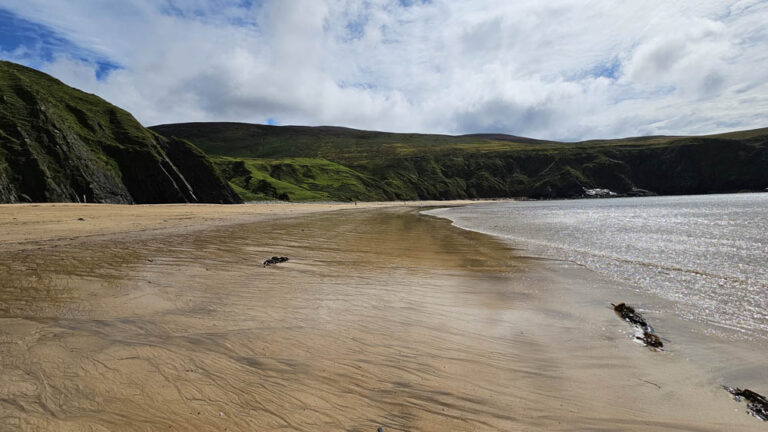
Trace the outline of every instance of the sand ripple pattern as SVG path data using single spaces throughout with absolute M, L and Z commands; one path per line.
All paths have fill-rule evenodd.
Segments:
M 543 307 L 539 299 L 554 282 L 528 270 L 538 264 L 515 257 L 506 246 L 479 235 L 450 228 L 447 222 L 419 215 L 409 210 L 333 212 L 260 224 L 234 226 L 176 236 L 127 241 L 102 241 L 3 253 L 0 268 L 0 430 L 117 431 L 123 430 L 256 431 L 375 431 L 456 430 L 475 431 L 588 428 L 643 429 L 650 424 L 667 430 L 689 428 L 694 414 L 680 420 L 680 408 L 638 407 L 624 396 L 632 391 L 640 401 L 673 396 L 649 385 L 634 391 L 638 380 L 596 392 L 588 383 L 601 375 L 620 377 L 636 365 L 631 358 L 607 358 L 603 350 L 575 350 L 574 333 L 586 336 L 586 344 L 623 344 L 622 326 L 610 314 L 592 330 L 578 328 L 562 309 Z M 694 430 L 722 430 L 723 418 L 714 411 L 699 418 Z M 272 255 L 290 256 L 290 262 L 264 269 L 260 261 Z M 655 422 L 643 421 L 644 409 L 659 409 Z

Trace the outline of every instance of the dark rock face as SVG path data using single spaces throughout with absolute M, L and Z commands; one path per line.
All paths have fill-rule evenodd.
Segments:
M 286 262 L 290 259 L 289 258 L 284 256 L 274 256 L 262 262 L 264 267 L 265 267 L 269 266 Z
M 166 140 L 163 146 L 168 157 L 184 178 L 186 186 L 190 188 L 193 196 L 197 202 L 214 203 L 219 203 L 223 204 L 240 202 L 240 198 L 216 170 L 212 163 L 207 159 L 206 155 L 189 143 L 175 138 Z
M 110 170 L 105 161 L 97 156 L 80 136 L 69 129 L 67 124 L 47 107 L 41 99 L 20 82 L 6 82 L 7 76 L 0 75 L 3 79 L 2 91 L 10 90 L 10 95 L 3 94 L 0 106 L 0 163 L 3 173 L 0 179 L 0 198 L 1 202 L 48 201 L 80 201 L 84 199 L 92 202 L 129 203 L 133 201 L 130 194 L 114 171 Z M 15 119 L 7 114 L 12 109 Z M 11 100 L 14 95 L 17 101 Z
M 236 203 L 241 201 L 201 152 L 188 143 L 180 140 L 163 138 L 144 128 L 128 113 L 94 96 L 72 88 L 40 72 L 7 62 L 0 62 L 0 203 L 27 202 L 168 203 L 202 202 L 221 203 Z
M 634 337 L 639 341 L 649 348 L 659 350 L 664 347 L 661 339 L 655 334 L 652 328 L 647 322 L 643 316 L 632 307 L 623 303 L 613 304 L 612 305 L 617 315 L 627 322 L 633 325 L 639 333 Z
M 584 196 L 584 189 L 608 189 L 620 196 L 643 196 L 720 193 L 743 191 L 762 191 L 768 183 L 768 135 L 748 140 L 730 140 L 709 138 L 687 139 L 660 147 L 630 148 L 603 148 L 553 151 L 521 150 L 495 153 L 467 154 L 458 160 L 438 155 L 413 161 L 413 168 L 407 166 L 408 160 L 399 160 L 377 171 L 375 175 L 385 177 L 385 183 L 400 185 L 401 190 L 394 192 L 401 198 L 442 199 L 465 198 L 523 197 L 540 198 L 574 198 Z
M 234 168 L 238 159 L 311 158 L 327 160 L 341 166 L 329 167 L 319 177 L 330 177 L 334 169 L 347 168 L 359 176 L 361 188 L 341 195 L 336 187 L 326 187 L 322 192 L 338 200 L 376 200 L 492 198 L 504 197 L 557 198 L 576 198 L 584 195 L 584 190 L 607 189 L 621 196 L 641 196 L 763 191 L 768 185 L 768 128 L 704 137 L 645 137 L 572 143 L 548 142 L 498 135 L 455 136 L 388 133 L 335 128 L 254 125 L 229 123 L 188 123 L 152 127 L 159 134 L 187 139 L 211 155 L 226 157 L 226 177 L 232 181 L 239 179 L 244 185 L 247 174 L 238 174 Z M 276 176 L 283 182 L 313 190 L 321 187 L 314 178 L 289 174 L 289 169 L 264 171 L 258 177 Z M 275 198 L 279 193 L 268 194 L 271 187 L 281 187 L 272 181 L 251 190 Z
M 747 404 L 747 409 L 750 414 L 763 421 L 768 421 L 768 398 L 748 389 L 744 389 L 728 387 L 723 387 L 726 391 L 733 395 L 734 399 L 737 401 L 745 400 Z
M 644 329 L 648 329 L 648 324 L 642 315 L 634 310 L 631 306 L 629 306 L 624 303 L 620 303 L 618 304 L 612 305 L 616 313 L 624 320 L 636 326 L 638 326 Z

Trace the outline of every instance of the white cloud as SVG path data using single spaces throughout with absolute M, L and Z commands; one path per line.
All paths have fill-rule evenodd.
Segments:
M 74 43 L 124 66 L 100 82 L 94 75 L 94 65 L 63 53 L 41 67 L 72 85 L 95 93 L 132 112 L 145 124 L 192 121 L 231 121 L 264 122 L 273 117 L 283 124 L 329 124 L 381 130 L 455 133 L 498 132 L 552 139 L 578 139 L 653 134 L 690 134 L 768 126 L 768 3 L 764 1 L 660 0 L 633 2 L 562 0 L 539 1 L 445 0 L 403 2 L 396 0 L 264 0 L 260 2 L 183 0 L 85 1 L 6 0 L 3 7 L 26 19 L 45 24 Z

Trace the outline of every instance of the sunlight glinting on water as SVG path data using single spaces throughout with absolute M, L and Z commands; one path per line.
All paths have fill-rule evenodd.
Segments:
M 576 262 L 596 271 L 610 276 L 638 290 L 656 295 L 673 302 L 679 316 L 704 323 L 714 330 L 730 329 L 738 331 L 743 336 L 768 337 L 768 194 L 743 194 L 739 195 L 719 195 L 591 200 L 511 202 L 432 211 L 427 213 L 451 219 L 457 226 L 502 237 L 526 249 L 527 253 Z

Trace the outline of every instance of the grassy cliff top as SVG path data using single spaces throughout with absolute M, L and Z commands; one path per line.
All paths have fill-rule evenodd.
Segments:
M 30 117 L 29 107 L 37 107 L 58 118 L 67 120 L 65 127 L 70 131 L 76 133 L 85 139 L 103 140 L 105 132 L 113 136 L 118 134 L 129 139 L 114 140 L 123 145 L 135 142 L 141 142 L 152 138 L 152 133 L 142 126 L 130 113 L 111 104 L 98 96 L 68 86 L 57 79 L 34 69 L 6 61 L 0 61 L 0 115 L 8 121 L 28 122 Z
M 768 128 L 705 136 L 655 136 L 576 142 L 545 141 L 500 134 L 444 135 L 391 133 L 334 127 L 276 126 L 239 123 L 185 123 L 155 126 L 151 129 L 159 134 L 188 140 L 212 156 L 219 169 L 245 199 L 275 198 L 296 200 L 319 199 L 443 199 L 522 196 L 535 197 L 574 197 L 583 194 L 585 188 L 607 188 L 623 193 L 655 193 L 668 194 L 701 193 L 764 189 L 768 183 Z
M 337 161 L 353 163 L 363 163 L 373 157 L 385 159 L 426 155 L 474 153 L 503 153 L 513 151 L 557 152 L 565 151 L 578 152 L 610 148 L 644 148 L 688 143 L 698 139 L 735 139 L 742 140 L 768 135 L 768 128 L 697 137 L 685 136 L 655 136 L 573 142 L 548 141 L 501 134 L 440 135 L 436 134 L 394 133 L 359 130 L 339 127 L 275 126 L 255 124 L 222 122 L 218 123 L 184 123 L 153 126 L 149 128 L 162 135 L 187 139 L 209 154 L 221 156 L 253 158 L 317 157 Z
M 68 86 L 57 79 L 34 69 L 0 60 L 0 202 L 28 202 L 77 201 L 121 203 L 202 202 L 240 202 L 204 153 L 187 142 L 164 138 L 141 125 L 131 114 L 99 97 Z
M 188 138 L 209 154 L 234 157 L 267 158 L 302 157 L 319 157 L 331 160 L 356 161 L 364 160 L 374 155 L 381 157 L 405 156 L 467 150 L 475 152 L 500 151 L 561 144 L 501 134 L 478 134 L 458 136 L 431 134 L 378 132 L 326 126 L 311 127 L 303 126 L 276 126 L 241 123 L 184 123 L 153 126 L 149 128 L 162 135 Z

